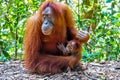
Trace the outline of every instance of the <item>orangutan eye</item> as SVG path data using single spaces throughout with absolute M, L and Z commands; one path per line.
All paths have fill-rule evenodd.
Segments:
M 51 15 L 49 14 L 44 14 L 42 15 L 44 20 L 47 18 L 50 19 L 51 17 Z
M 46 16 L 44 13 L 42 16 L 43 20 L 45 20 Z
M 47 17 L 51 17 L 51 15 L 49 14 L 44 15 Z

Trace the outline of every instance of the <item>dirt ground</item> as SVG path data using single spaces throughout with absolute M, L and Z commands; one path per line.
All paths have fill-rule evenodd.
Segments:
M 41 75 L 29 73 L 24 67 L 23 61 L 17 60 L 16 61 L 0 62 L 0 80 L 120 80 L 120 61 L 110 61 L 98 63 L 93 63 L 95 62 L 89 63 L 84 63 L 83 65 L 88 67 L 89 68 L 85 71 L 84 72 L 78 69 L 73 70 L 75 71 L 61 73 L 59 74 L 49 75 L 51 74 L 45 75 Z

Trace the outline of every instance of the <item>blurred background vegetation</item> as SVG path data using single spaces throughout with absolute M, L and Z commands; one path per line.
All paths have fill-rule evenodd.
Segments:
M 68 4 L 70 6 L 74 16 L 74 18 L 76 22 L 76 28 L 80 30 L 80 29 L 84 30 L 89 29 L 89 34 L 90 32 L 91 37 L 88 43 L 84 45 L 83 50 L 83 61 L 87 62 L 96 61 L 116 60 L 120 60 L 120 1 L 118 0 L 54 0 L 57 1 Z M 42 2 L 46 1 L 44 0 L 0 0 L 0 61 L 6 61 L 10 59 L 20 59 L 22 60 L 24 56 L 24 50 L 23 41 L 25 29 L 25 23 L 28 17 L 34 13 L 36 13 L 40 6 Z

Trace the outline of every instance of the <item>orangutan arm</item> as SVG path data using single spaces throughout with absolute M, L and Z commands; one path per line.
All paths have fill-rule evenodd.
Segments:
M 68 38 L 67 39 L 69 40 L 77 38 L 78 39 L 82 42 L 85 43 L 89 40 L 90 36 L 88 32 L 86 31 L 78 31 L 74 26 L 75 22 L 73 18 L 72 13 L 69 7 L 67 6 L 65 10 L 66 11 L 65 16 L 66 21 L 67 31 Z
M 39 52 L 41 47 L 40 43 L 41 45 L 41 41 L 39 36 L 40 34 L 39 29 L 41 28 L 37 27 L 40 25 L 38 21 L 37 22 L 38 15 L 36 14 L 32 16 L 27 20 L 26 26 L 26 30 L 24 38 L 24 42 L 25 54 L 25 67 L 31 71 L 34 71 L 35 69 L 35 65 L 36 67 L 37 62 L 36 62 L 39 57 L 38 54 L 39 56 Z

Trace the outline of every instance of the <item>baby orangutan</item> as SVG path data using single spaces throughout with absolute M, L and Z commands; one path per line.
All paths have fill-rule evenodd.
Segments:
M 67 56 L 70 55 L 74 55 L 72 56 L 82 58 L 82 43 L 81 42 L 76 40 L 77 39 L 75 39 L 68 41 L 68 42 L 65 48 L 64 44 L 60 43 L 61 44 L 57 44 L 59 45 L 57 46 L 59 50 L 63 52 L 63 55 Z M 78 62 L 80 63 L 75 64 L 77 65 L 73 67 L 78 67 L 78 65 L 81 70 L 86 70 L 87 68 L 82 66 L 82 63 Z M 70 71 L 71 71 L 70 67 L 69 66 L 67 70 Z M 79 60 L 79 59 L 78 58 L 78 60 Z
M 67 55 L 65 56 L 70 55 L 78 56 L 81 49 L 81 47 L 80 42 L 79 42 L 75 40 L 68 41 L 68 44 L 66 46 L 66 47 L 62 44 L 58 44 L 58 49 L 63 52 L 63 55 Z

